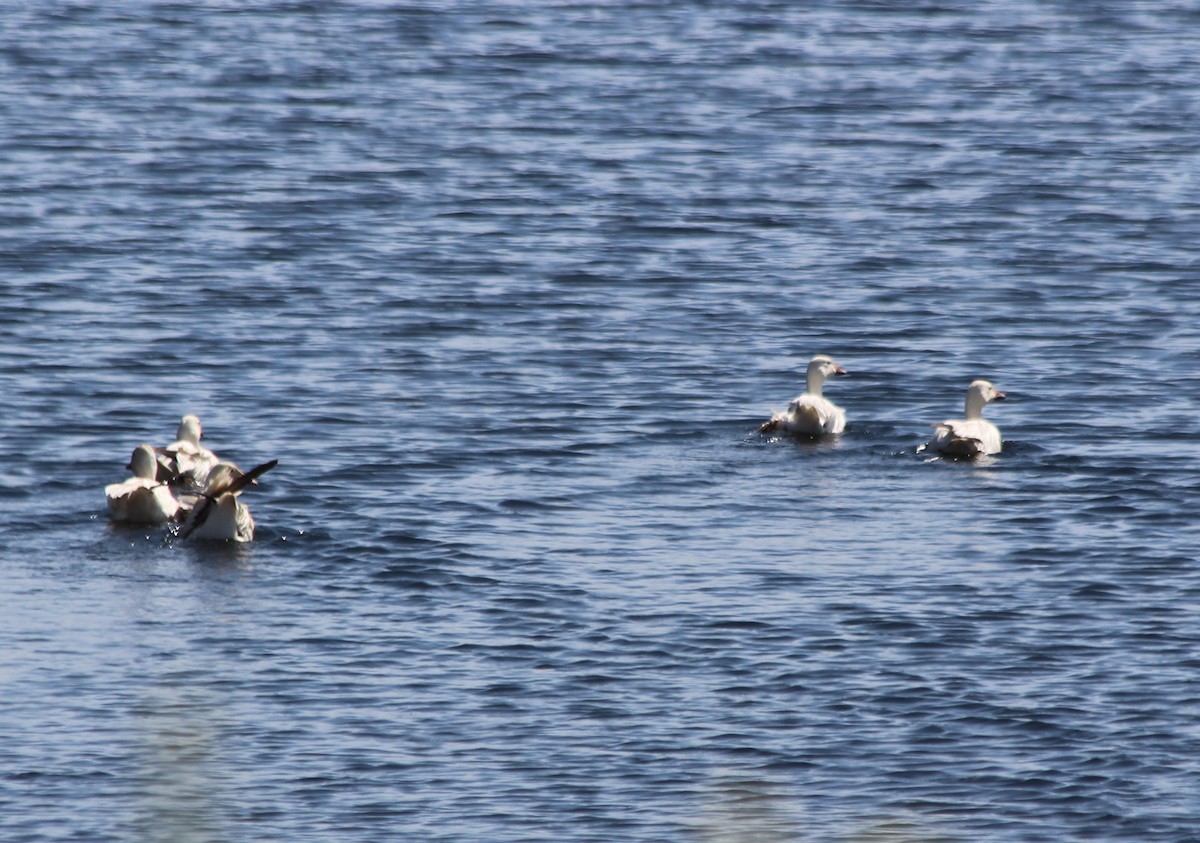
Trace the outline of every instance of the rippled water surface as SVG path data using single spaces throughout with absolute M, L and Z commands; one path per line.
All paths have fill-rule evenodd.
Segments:
M 1186 841 L 1200 838 L 1200 560 L 1198 554 L 1200 339 L 1200 61 L 1196 2 L 1000 3 L 373 3 L 34 3 L 0 19 L 0 457 L 0 744 L 0 835 L 7 841 L 383 841 Z M 258 521 L 257 541 L 239 548 L 180 542 L 167 531 L 111 526 L 102 496 L 140 442 L 166 443 L 186 412 L 200 415 L 209 446 L 246 467 L 276 457 L 280 466 L 244 495 Z M 755 428 L 802 389 L 804 363 L 823 351 L 851 371 L 826 387 L 850 418 L 844 436 L 819 444 L 758 436 Z M 1010 398 L 987 411 L 1004 432 L 1004 453 L 982 464 L 945 463 L 920 450 L 933 422 L 959 415 L 968 381 L 990 377 Z

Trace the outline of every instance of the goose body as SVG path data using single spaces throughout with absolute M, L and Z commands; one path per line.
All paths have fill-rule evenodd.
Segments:
M 216 464 L 209 473 L 206 487 L 197 500 L 179 534 L 184 539 L 218 540 L 241 542 L 253 541 L 255 523 L 247 506 L 238 499 L 240 492 L 248 486 L 257 483 L 257 478 L 277 465 L 278 460 L 272 460 L 245 472 L 232 463 L 223 461 Z
M 969 385 L 966 399 L 964 419 L 945 421 L 934 425 L 935 433 L 930 445 L 933 449 L 946 456 L 970 458 L 998 453 L 1002 450 L 1001 434 L 996 426 L 982 417 L 983 408 L 992 401 L 1005 400 L 1006 396 L 987 380 L 976 380 Z
M 106 485 L 105 493 L 110 515 L 114 521 L 144 524 L 161 524 L 175 519 L 180 513 L 181 507 L 168 486 L 156 480 L 157 464 L 154 449 L 148 445 L 140 445 L 134 451 L 128 466 L 135 474 L 124 482 Z
M 158 450 L 159 478 L 174 485 L 195 488 L 204 488 L 208 474 L 219 461 L 215 453 L 201 445 L 202 428 L 198 417 L 194 415 L 187 415 L 182 418 L 176 434 L 176 439 L 170 444 Z
M 180 534 L 188 539 L 248 542 L 253 540 L 255 524 L 247 506 L 239 501 L 235 493 L 225 492 L 218 496 L 201 499 L 191 513 Z
M 781 432 L 813 436 L 841 433 L 845 427 L 845 411 L 822 395 L 823 387 L 826 377 L 848 373 L 828 355 L 815 355 L 808 365 L 806 373 L 806 391 L 792 400 L 786 410 L 775 413 L 771 419 L 759 428 L 760 433 Z

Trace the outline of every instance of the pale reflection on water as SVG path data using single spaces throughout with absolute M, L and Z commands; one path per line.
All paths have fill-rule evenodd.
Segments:
M 199 688 L 189 688 L 178 685 L 160 685 L 150 690 L 141 709 L 135 712 L 134 723 L 141 731 L 138 822 L 138 840 L 159 843 L 205 843 L 229 838 L 221 806 L 228 803 L 227 786 L 230 778 L 221 755 L 221 732 L 216 715 L 216 704 L 211 694 Z
M 838 843 L 955 843 L 955 839 L 938 833 L 926 822 L 910 817 L 846 817 L 840 820 L 829 817 L 813 817 L 806 811 L 794 791 L 754 776 L 737 776 L 730 770 L 714 778 L 701 817 L 693 824 L 697 843 L 807 843 L 832 840 Z

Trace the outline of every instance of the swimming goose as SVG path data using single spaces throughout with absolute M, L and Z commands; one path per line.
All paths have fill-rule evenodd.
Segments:
M 111 517 L 116 521 L 147 524 L 160 524 L 174 519 L 180 514 L 181 506 L 167 485 L 156 480 L 158 465 L 153 447 L 144 443 L 134 450 L 128 467 L 135 475 L 122 483 L 110 484 L 104 488 Z
M 1002 448 L 1000 429 L 982 417 L 983 408 L 992 401 L 1005 400 L 1006 396 L 987 380 L 975 380 L 969 385 L 965 405 L 965 419 L 947 421 L 933 425 L 936 431 L 930 446 L 944 455 L 970 458 L 978 456 L 999 453 Z
M 252 469 L 248 472 L 243 472 L 233 463 L 219 462 L 209 474 L 206 488 L 189 515 L 179 535 L 184 539 L 204 539 L 248 542 L 253 539 L 255 524 L 247 506 L 239 501 L 237 497 L 246 486 L 256 483 L 257 477 L 276 466 L 279 460 L 271 460 Z
M 771 419 L 759 428 L 759 433 L 769 433 L 779 431 L 812 436 L 841 433 L 845 426 L 845 414 L 842 408 L 822 396 L 822 388 L 827 377 L 835 375 L 846 375 L 847 371 L 826 355 L 815 355 L 808 365 L 806 375 L 806 392 L 793 399 L 786 410 L 775 413 Z
M 180 534 L 182 538 L 248 542 L 253 540 L 255 523 L 246 505 L 241 503 L 234 493 L 226 492 L 216 497 L 205 497 L 193 511 Z
M 178 428 L 175 441 L 165 447 L 158 450 L 158 461 L 161 468 L 158 474 L 159 478 L 174 485 L 180 485 L 193 488 L 204 488 L 208 474 L 219 460 L 214 453 L 200 444 L 202 429 L 199 419 L 194 415 L 184 415 Z

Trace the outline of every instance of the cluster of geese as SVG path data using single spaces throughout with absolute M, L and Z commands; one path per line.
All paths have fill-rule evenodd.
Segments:
M 841 433 L 845 427 L 845 414 L 843 409 L 822 396 L 823 385 L 828 377 L 848 373 L 828 355 L 818 354 L 811 359 L 806 371 L 806 392 L 793 399 L 786 410 L 779 411 L 757 431 L 763 434 L 784 433 L 814 437 Z M 984 407 L 993 401 L 1004 400 L 1006 396 L 987 380 L 975 380 L 968 386 L 964 419 L 950 420 L 933 424 L 935 431 L 932 440 L 925 446 L 945 456 L 968 459 L 1001 452 L 1000 430 L 982 417 Z
M 246 505 L 239 500 L 240 493 L 278 463 L 275 459 L 244 472 L 231 462 L 219 460 L 213 452 L 200 444 L 202 429 L 198 417 L 189 414 L 182 419 L 174 442 L 160 449 L 144 443 L 134 450 L 128 467 L 134 475 L 123 482 L 107 485 L 104 491 L 113 521 L 141 524 L 183 523 L 177 534 L 183 539 L 208 539 L 245 542 L 253 539 L 254 522 Z M 822 396 L 826 378 L 848 373 L 830 357 L 819 353 L 811 359 L 806 372 L 806 390 L 759 428 L 761 434 L 781 433 L 813 437 L 840 434 L 847 423 L 843 409 Z M 1000 430 L 981 416 L 986 404 L 1006 397 L 987 380 L 975 380 L 968 386 L 964 419 L 934 423 L 935 433 L 928 447 L 947 457 L 970 458 L 1001 452 Z
M 254 538 L 254 521 L 246 505 L 239 500 L 240 493 L 278 463 L 275 459 L 244 472 L 231 462 L 221 460 L 210 450 L 200 444 L 202 429 L 199 419 L 192 414 L 182 417 L 174 442 L 164 447 L 143 444 L 134 449 L 128 468 L 134 473 L 130 479 L 104 487 L 111 519 L 132 524 L 182 524 L 177 533 L 180 538 L 247 542 Z

